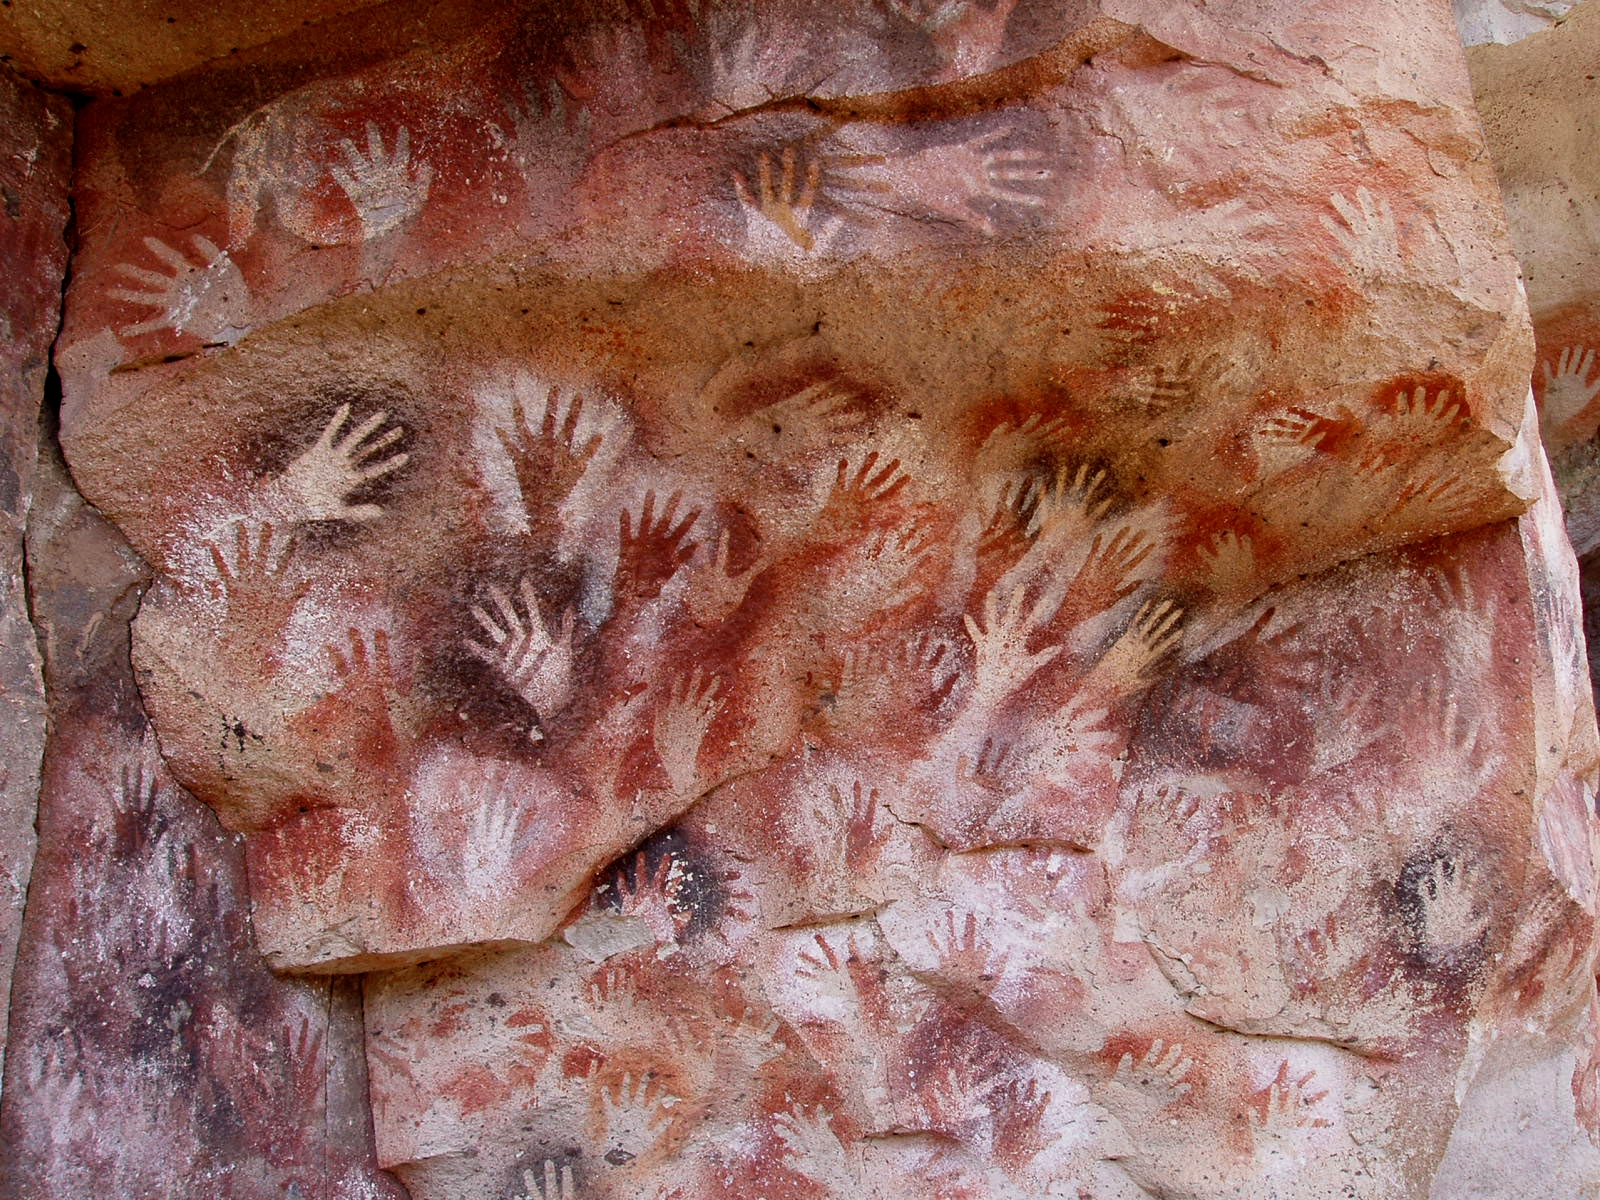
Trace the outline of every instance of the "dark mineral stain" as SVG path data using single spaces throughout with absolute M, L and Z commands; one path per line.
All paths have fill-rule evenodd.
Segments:
M 688 916 L 682 933 L 685 939 L 692 939 L 715 927 L 722 918 L 729 899 L 722 875 L 713 860 L 681 830 L 675 827 L 659 832 L 603 869 L 596 878 L 595 897 L 598 904 L 613 911 L 621 910 L 623 892 L 646 883 L 669 857 L 675 862 L 677 887 L 674 899 L 679 912 Z
M 1463 1002 L 1479 982 L 1489 930 L 1483 887 L 1473 876 L 1473 855 L 1456 846 L 1434 845 L 1409 859 L 1390 888 L 1389 904 L 1400 925 L 1401 959 L 1407 970 L 1434 983 L 1446 1002 Z

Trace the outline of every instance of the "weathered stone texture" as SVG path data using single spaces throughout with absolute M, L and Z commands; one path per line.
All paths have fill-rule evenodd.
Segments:
M 48 4 L 15 0 L 0 7 L 0 51 L 9 66 L 48 87 L 93 94 L 124 94 L 283 36 L 317 37 L 309 28 L 323 19 L 369 6 L 375 0 L 258 0 L 250 4 L 227 4 L 196 0 L 52 0 Z
M 251 938 L 242 855 L 211 814 L 171 781 L 139 703 L 128 657 L 128 626 L 149 574 L 108 523 L 82 502 L 47 445 L 29 528 L 30 593 L 45 652 L 51 726 L 39 803 L 39 844 L 19 953 L 0 1127 L 0 1195 L 17 1200 L 46 1200 L 85 1195 L 373 1200 L 402 1193 L 373 1167 L 365 1081 L 348 1066 L 363 1035 L 354 996 L 323 981 L 283 982 L 265 969 Z
M 259 949 L 283 973 L 363 974 L 375 1157 L 423 1200 L 1086 1196 L 1282 1200 L 1585 1196 L 1600 1188 L 1595 961 L 1595 732 L 1574 563 L 1528 393 L 1534 342 L 1451 11 L 1440 3 L 1139 0 L 652 2 L 556 10 L 395 4 L 82 113 L 77 194 L 81 233 L 60 347 L 63 444 L 77 483 L 152 572 L 130 632 L 133 557 L 83 508 L 41 529 L 94 528 L 57 563 L 109 555 L 92 636 L 116 642 L 107 683 L 74 685 L 93 713 L 52 744 L 28 981 L 29 1087 L 58 1115 L 61 1042 L 153 1122 L 250 1109 L 261 1118 L 180 1142 L 207 1185 L 225 1179 L 196 1155 L 270 1163 L 281 1188 L 324 1143 L 287 1118 L 308 1068 L 298 1022 L 330 985 L 278 982 L 245 959 L 233 842 L 210 829 L 191 793 L 243 841 Z M 104 998 L 106 1032 L 81 1050 L 50 1023 L 48 995 L 63 986 Z M 193 1082 L 166 1118 L 129 1070 L 148 1060 Z M 288 1090 L 241 1098 L 258 1062 L 303 1064 Z M 325 1120 L 360 1125 L 357 1077 Z M 134 916 L 71 909 L 127 893 Z M 98 939 L 88 953 L 43 933 L 61 927 Z
M 63 237 L 67 222 L 71 137 L 71 108 L 0 68 L 0 261 L 7 265 L 5 285 L 0 291 L 0 1063 L 4 1060 L 11 974 L 35 846 L 34 824 L 45 735 L 45 706 L 38 648 L 28 614 L 24 574 L 23 533 L 31 502 L 40 405 L 44 395 L 51 345 L 58 328 L 68 253 Z
M 1558 465 L 1557 479 L 1569 493 L 1580 484 L 1563 479 L 1562 465 L 1576 472 L 1578 463 L 1564 464 L 1568 448 L 1591 439 L 1600 420 L 1595 355 L 1600 352 L 1600 207 L 1595 164 L 1600 146 L 1600 83 L 1594 78 L 1600 47 L 1600 8 L 1580 6 L 1560 28 L 1508 47 L 1480 46 L 1470 52 L 1475 87 L 1489 145 L 1501 180 L 1539 344 L 1539 362 L 1534 378 L 1546 441 Z M 1579 553 L 1587 552 L 1600 537 L 1587 503 L 1573 534 Z
M 1509 44 L 1549 30 L 1576 7 L 1580 0 L 1451 0 L 1463 42 L 1468 47 L 1489 43 Z
M 1566 512 L 1569 534 L 1580 556 L 1591 556 L 1600 546 L 1600 300 L 1600 80 L 1600 7 L 1579 6 L 1559 27 L 1511 46 L 1478 46 L 1470 52 L 1473 81 L 1491 152 L 1503 186 L 1513 237 L 1523 269 L 1539 350 L 1533 386 L 1540 410 L 1542 431 Z

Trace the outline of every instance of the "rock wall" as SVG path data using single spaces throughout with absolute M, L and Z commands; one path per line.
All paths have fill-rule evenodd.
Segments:
M 40 407 L 43 401 L 51 347 L 59 322 L 67 249 L 63 236 L 67 222 L 72 117 L 68 105 L 0 69 L 0 250 L 10 277 L 0 297 L 0 501 L 0 743 L 5 749 L 0 769 L 0 1064 L 4 1061 L 12 972 L 35 849 L 35 820 L 45 736 L 45 699 L 38 646 L 28 613 L 23 554 L 24 531 L 32 502 Z
M 134 1194 L 380 1196 L 404 1183 L 416 1200 L 757 1197 L 1423 1198 L 1592 1196 L 1600 1186 L 1600 1006 L 1595 997 L 1595 731 L 1575 561 L 1538 433 L 1552 422 L 1520 276 L 1452 13 L 1440 3 L 989 0 L 495 6 L 399 0 L 82 109 L 76 123 L 76 240 L 59 344 L 61 465 L 50 426 L 28 546 L 33 619 L 44 636 L 51 726 L 0 1125 L 12 1194 L 55 1198 L 109 1181 Z
M 1459 31 L 1464 45 L 1471 47 L 1486 44 L 1510 44 L 1549 30 L 1576 7 L 1580 0 L 1452 0 Z
M 1584 593 L 1591 623 L 1600 610 L 1600 461 L 1600 282 L 1600 197 L 1594 164 L 1600 149 L 1600 83 L 1596 82 L 1596 57 L 1600 52 L 1600 11 L 1588 6 L 1577 9 L 1559 27 L 1512 46 L 1479 46 L 1470 52 L 1473 80 L 1488 142 L 1501 178 L 1517 252 L 1523 265 L 1539 351 L 1534 383 L 1543 432 L 1567 516 L 1569 532 L 1583 563 Z
M 47 444 L 28 536 L 31 606 L 44 645 L 51 725 L 39 798 L 39 840 L 14 984 L 0 1134 L 0 1196 L 45 1200 L 103 1190 L 134 1196 L 372 1200 L 401 1193 L 372 1167 L 358 991 L 326 980 L 282 981 L 266 968 L 252 942 L 242 856 L 208 811 L 171 780 L 141 707 L 128 659 L 128 624 L 150 579 L 146 567 L 108 524 L 79 498 Z

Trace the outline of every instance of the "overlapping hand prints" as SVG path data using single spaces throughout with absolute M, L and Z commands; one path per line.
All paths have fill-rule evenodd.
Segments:
M 638 0 L 563 17 L 510 15 L 448 59 L 392 61 L 289 91 L 231 129 L 195 180 L 251 293 L 248 337 L 207 335 L 155 279 L 114 316 L 87 283 L 65 357 L 76 374 L 62 434 L 86 487 L 160 571 L 137 622 L 132 656 L 170 768 L 247 841 L 258 944 L 279 970 L 364 973 L 379 1152 L 422 1200 L 752 1197 L 1413 1197 L 1474 1152 L 1449 1134 L 1488 1045 L 1525 1047 L 1593 1121 L 1596 1089 L 1556 1051 L 1592 1002 L 1594 732 L 1577 647 L 1573 582 L 1526 398 L 1529 346 L 1468 111 L 1423 59 L 1427 105 L 1356 72 L 1324 44 L 1454 38 L 1407 7 L 1350 0 L 1351 30 L 1173 4 L 1117 5 L 1118 16 L 1021 0 L 866 0 L 852 9 Z M 1583 406 L 1591 364 L 1577 351 L 1546 372 L 1545 408 Z M 133 220 L 96 247 L 106 278 L 147 236 Z

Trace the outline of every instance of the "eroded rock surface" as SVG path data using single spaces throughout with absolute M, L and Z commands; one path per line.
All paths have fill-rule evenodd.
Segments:
M 23 532 L 32 500 L 40 405 L 43 400 L 51 346 L 59 324 L 67 251 L 63 235 L 67 220 L 71 133 L 71 108 L 0 69 L 0 259 L 8 264 L 8 284 L 0 294 L 0 747 L 5 747 L 0 768 L 0 1063 L 4 1058 L 12 969 L 35 848 L 35 820 L 45 733 L 45 700 L 38 647 L 28 611 L 24 573 Z
M 1510 44 L 1531 36 L 1548 31 L 1576 8 L 1579 0 L 1451 0 L 1464 45 L 1469 47 L 1484 44 Z
M 1574 547 L 1584 559 L 1586 580 L 1600 570 L 1592 559 L 1600 543 L 1600 293 L 1600 186 L 1595 165 L 1600 148 L 1600 91 L 1595 65 L 1600 49 L 1600 11 L 1584 6 L 1556 29 L 1511 47 L 1481 46 L 1469 52 L 1473 79 L 1489 145 L 1504 189 L 1513 238 L 1525 273 L 1528 298 L 1539 347 L 1533 388 L 1539 404 L 1542 434 L 1551 457 Z
M 384 1200 L 404 1192 L 374 1166 L 365 1074 L 358 1048 L 363 1035 L 359 996 L 347 986 L 323 980 L 285 981 L 267 970 L 252 943 L 243 857 L 209 811 L 173 782 L 140 706 L 128 659 L 128 627 L 149 572 L 111 527 L 79 498 L 47 445 L 29 525 L 30 597 L 44 647 L 51 723 L 38 815 L 40 840 L 18 957 L 0 1129 L 0 1195 L 29 1200 L 100 1194 L 269 1200 Z
M 44 86 L 80 93 L 122 95 L 262 43 L 289 36 L 316 37 L 309 29 L 325 18 L 369 6 L 373 0 L 259 0 L 251 4 L 204 3 L 197 0 L 138 1 L 113 5 L 97 0 L 55 0 L 51 3 L 11 3 L 0 6 L 0 51 L 6 64 Z
M 1580 638 L 1578 579 L 1536 433 L 1527 317 L 1451 14 L 1441 6 L 1346 0 L 1334 7 L 1141 0 L 804 3 L 501 11 L 417 42 L 407 7 L 325 28 L 314 53 L 286 45 L 83 113 L 78 200 L 82 233 L 61 345 L 62 439 L 78 483 L 152 568 L 130 649 L 163 764 L 245 841 L 256 938 L 270 965 L 289 973 L 363 973 L 377 1156 L 423 1198 L 943 1196 L 1414 1197 L 1583 1195 L 1599 1186 L 1593 961 L 1595 727 Z
M 1595 81 L 1595 57 L 1600 51 L 1600 10 L 1580 8 L 1558 29 L 1510 47 L 1482 46 L 1471 51 L 1473 76 L 1488 140 L 1504 188 L 1511 229 L 1523 267 L 1539 348 L 1534 384 L 1544 435 L 1569 509 L 1574 547 L 1583 555 L 1600 543 L 1600 514 L 1591 495 L 1595 453 L 1591 444 L 1600 421 L 1600 205 L 1595 188 L 1595 153 L 1599 150 L 1600 84 Z

